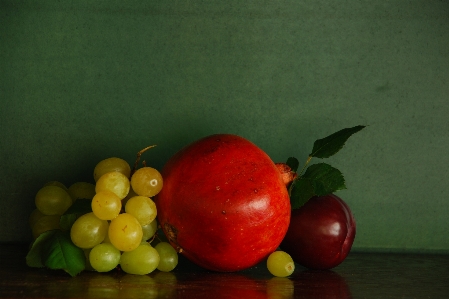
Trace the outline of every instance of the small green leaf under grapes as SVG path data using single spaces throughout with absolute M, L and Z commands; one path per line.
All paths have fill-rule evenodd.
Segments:
M 314 165 L 309 166 L 303 176 L 303 178 L 306 178 L 310 180 L 313 186 L 314 191 L 314 195 L 321 196 L 329 194 L 334 192 L 340 190 L 346 189 L 345 182 L 344 178 L 341 172 L 337 169 L 328 164 L 324 163 L 312 164 Z
M 313 147 L 312 152 L 308 155 L 311 157 L 323 158 L 327 158 L 337 153 L 344 145 L 350 136 L 366 127 L 364 126 L 361 125 L 350 128 L 345 128 L 322 139 L 316 140 Z
M 49 239 L 47 239 L 43 245 L 41 254 L 42 258 L 42 263 L 47 267 L 51 269 L 61 269 L 65 271 L 73 277 L 85 269 L 85 262 L 86 262 L 84 253 L 82 249 L 75 246 L 71 240 L 69 232 L 56 231 Z
M 38 268 L 45 267 L 45 266 L 42 261 L 42 255 L 43 247 L 46 242 L 53 237 L 57 230 L 51 230 L 42 233 L 36 238 L 27 254 L 26 258 L 26 262 L 29 267 L 40 267 Z
M 289 157 L 287 160 L 286 165 L 288 165 L 291 169 L 292 172 L 296 172 L 299 166 L 299 161 L 294 157 Z
M 313 196 L 314 196 L 314 188 L 311 180 L 307 178 L 299 178 L 301 179 L 294 180 L 290 188 L 290 196 L 291 208 L 293 209 L 297 209 L 301 207 Z

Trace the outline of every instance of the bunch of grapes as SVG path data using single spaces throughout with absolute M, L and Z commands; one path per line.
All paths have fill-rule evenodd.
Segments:
M 87 269 L 103 272 L 108 272 L 119 266 L 125 273 L 145 275 L 152 272 L 156 269 L 166 272 L 173 270 L 178 262 L 178 253 L 169 243 L 161 241 L 153 247 L 151 243 L 155 239 L 158 228 L 156 206 L 152 198 L 162 190 L 163 182 L 161 174 L 155 169 L 146 165 L 132 172 L 129 164 L 121 158 L 112 157 L 101 161 L 95 166 L 93 175 L 96 183 L 77 182 L 68 188 L 55 180 L 46 184 L 37 192 L 35 199 L 36 209 L 30 214 L 30 223 L 34 239 L 47 230 L 60 229 L 60 218 L 78 198 L 91 199 L 91 211 L 79 216 L 73 223 L 70 229 L 70 236 L 73 244 L 85 251 Z

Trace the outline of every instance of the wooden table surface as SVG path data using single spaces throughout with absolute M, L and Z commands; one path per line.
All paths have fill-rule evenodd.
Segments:
M 331 271 L 311 271 L 298 267 L 290 278 L 276 278 L 270 275 L 263 264 L 238 273 L 216 273 L 203 270 L 183 259 L 173 272 L 165 273 L 157 271 L 145 276 L 129 275 L 115 270 L 108 273 L 83 272 L 72 279 L 66 272 L 43 269 L 30 268 L 25 265 L 26 245 L 0 245 L 1 266 L 0 271 L 0 298 L 206 298 L 210 299 L 231 298 L 274 298 L 278 299 L 301 298 L 449 298 L 449 255 L 416 255 L 351 253 L 343 263 Z

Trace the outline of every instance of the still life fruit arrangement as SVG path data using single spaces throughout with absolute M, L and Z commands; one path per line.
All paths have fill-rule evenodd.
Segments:
M 298 171 L 300 162 L 292 156 L 284 163 L 274 163 L 266 153 L 247 139 L 231 134 L 218 134 L 207 136 L 184 147 L 171 157 L 160 172 L 140 161 L 141 155 L 154 145 L 139 151 L 133 169 L 124 159 L 113 157 L 102 160 L 93 168 L 94 183 L 78 182 L 68 187 L 57 181 L 48 182 L 35 194 L 36 209 L 31 213 L 29 221 L 34 240 L 26 256 L 27 266 L 61 269 L 74 276 L 85 270 L 107 272 L 118 269 L 130 274 L 145 275 L 157 270 L 167 272 L 177 268 L 179 253 L 204 269 L 221 272 L 233 272 L 247 269 L 265 261 L 269 272 L 275 276 L 286 277 L 294 273 L 296 263 L 310 269 L 330 269 L 340 264 L 347 256 L 355 239 L 356 227 L 354 217 L 348 205 L 333 193 L 346 188 L 344 177 L 339 170 L 326 163 L 309 164 L 312 158 L 326 159 L 337 153 L 354 133 L 362 130 L 364 125 L 344 129 L 316 141 L 302 169 Z

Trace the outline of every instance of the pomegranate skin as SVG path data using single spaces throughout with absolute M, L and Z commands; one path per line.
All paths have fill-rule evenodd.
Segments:
M 278 247 L 285 235 L 289 226 L 291 209 L 288 193 L 278 169 L 266 153 L 249 141 L 239 136 L 228 134 L 216 134 L 201 139 L 183 148 L 170 159 L 161 171 L 165 185 L 155 199 L 158 211 L 158 220 L 163 230 L 173 247 L 199 266 L 213 271 L 228 272 L 239 271 L 253 266 L 260 262 Z
M 280 248 L 290 254 L 294 261 L 310 269 L 322 270 L 333 268 L 342 263 L 350 251 L 356 234 L 356 222 L 352 213 L 348 205 L 340 198 L 333 194 L 317 197 L 312 197 L 305 205 L 298 209 L 292 210 L 290 226 L 280 246 Z

